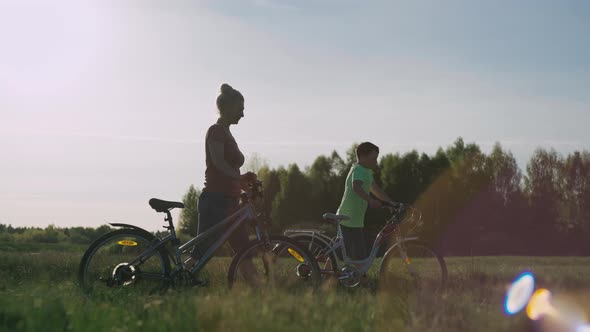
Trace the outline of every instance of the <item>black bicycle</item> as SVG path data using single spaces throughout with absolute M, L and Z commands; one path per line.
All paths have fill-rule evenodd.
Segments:
M 152 290 L 176 286 L 192 285 L 195 281 L 194 275 L 203 269 L 217 250 L 223 245 L 236 229 L 245 223 L 252 226 L 256 235 L 243 250 L 235 255 L 231 261 L 227 276 L 229 287 L 267 288 L 300 289 L 317 288 L 321 280 L 320 271 L 315 259 L 308 251 L 294 240 L 284 236 L 269 234 L 270 219 L 263 213 L 256 213 L 256 206 L 263 198 L 261 181 L 256 181 L 249 193 L 242 193 L 239 209 L 217 225 L 183 244 L 177 237 L 170 211 L 175 208 L 184 208 L 184 203 L 150 199 L 149 204 L 156 212 L 166 213 L 167 235 L 161 238 L 139 227 L 127 224 L 113 223 L 109 225 L 122 228 L 104 235 L 92 243 L 83 256 L 79 268 L 79 282 L 84 291 L 88 291 L 128 288 Z M 213 236 L 219 236 L 205 251 L 196 264 L 189 270 L 184 267 L 183 256 L 188 254 L 194 246 L 208 240 Z

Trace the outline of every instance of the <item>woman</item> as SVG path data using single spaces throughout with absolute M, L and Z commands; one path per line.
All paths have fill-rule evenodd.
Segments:
M 240 168 L 244 163 L 244 157 L 239 148 L 236 141 L 230 131 L 230 125 L 236 125 L 244 115 L 244 98 L 240 92 L 234 89 L 229 85 L 224 83 L 221 87 L 221 92 L 216 101 L 220 116 L 216 123 L 209 127 L 205 140 L 206 162 L 205 185 L 198 202 L 199 216 L 197 234 L 203 233 L 233 213 L 238 207 L 241 190 L 246 188 L 248 184 L 256 181 L 256 175 L 250 172 L 240 175 Z M 232 248 L 236 253 L 249 241 L 246 227 L 243 225 L 235 231 L 228 240 Z M 196 263 L 200 255 L 199 248 L 195 247 L 189 259 L 185 262 L 185 266 L 189 269 Z M 204 252 L 213 241 L 208 241 L 199 246 Z

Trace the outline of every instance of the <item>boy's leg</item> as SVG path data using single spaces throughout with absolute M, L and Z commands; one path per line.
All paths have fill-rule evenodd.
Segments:
M 364 233 L 364 228 L 360 227 L 349 227 L 341 225 L 341 229 L 345 247 L 348 256 L 353 260 L 360 260 L 364 259 L 368 256 L 366 248 L 366 243 Z
M 346 227 L 341 225 L 342 234 L 344 239 L 344 243 L 348 256 L 353 260 L 362 260 L 368 257 L 366 242 L 365 239 L 364 228 L 360 227 L 358 228 Z M 366 274 L 362 274 L 360 281 L 361 285 L 365 285 L 368 284 L 368 278 Z M 355 264 L 355 267 L 360 270 L 363 267 L 362 264 Z
M 366 242 L 364 228 L 352 228 L 353 238 L 353 244 L 351 249 L 354 253 L 354 258 L 353 259 L 357 260 L 361 260 L 366 259 L 368 255 L 367 244 Z M 360 284 L 365 287 L 369 281 L 367 274 L 363 273 L 360 279 Z M 356 267 L 359 270 L 363 268 L 363 264 L 357 264 Z

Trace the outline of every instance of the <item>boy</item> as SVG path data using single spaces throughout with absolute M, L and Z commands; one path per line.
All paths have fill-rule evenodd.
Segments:
M 366 243 L 364 233 L 364 219 L 367 206 L 374 208 L 378 208 L 382 206 L 381 201 L 392 202 L 392 201 L 373 180 L 373 170 L 377 168 L 377 160 L 379 152 L 379 148 L 375 145 L 369 142 L 363 142 L 356 148 L 357 163 L 353 164 L 346 178 L 345 189 L 341 203 L 339 208 L 336 214 L 349 216 L 351 219 L 340 222 L 343 239 L 347 254 L 352 260 L 360 260 L 364 259 L 368 256 Z M 373 193 L 378 199 L 372 198 L 368 193 Z

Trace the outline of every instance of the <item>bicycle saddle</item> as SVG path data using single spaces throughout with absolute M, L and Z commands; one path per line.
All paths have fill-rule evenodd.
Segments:
M 183 203 L 182 202 L 178 202 L 166 201 L 154 198 L 153 198 L 149 200 L 149 204 L 152 208 L 158 212 L 165 212 L 173 208 L 183 208 L 185 207 Z
M 339 215 L 331 213 L 326 213 L 322 216 L 324 220 L 334 224 L 338 224 L 341 221 L 350 219 L 348 216 L 344 215 Z

